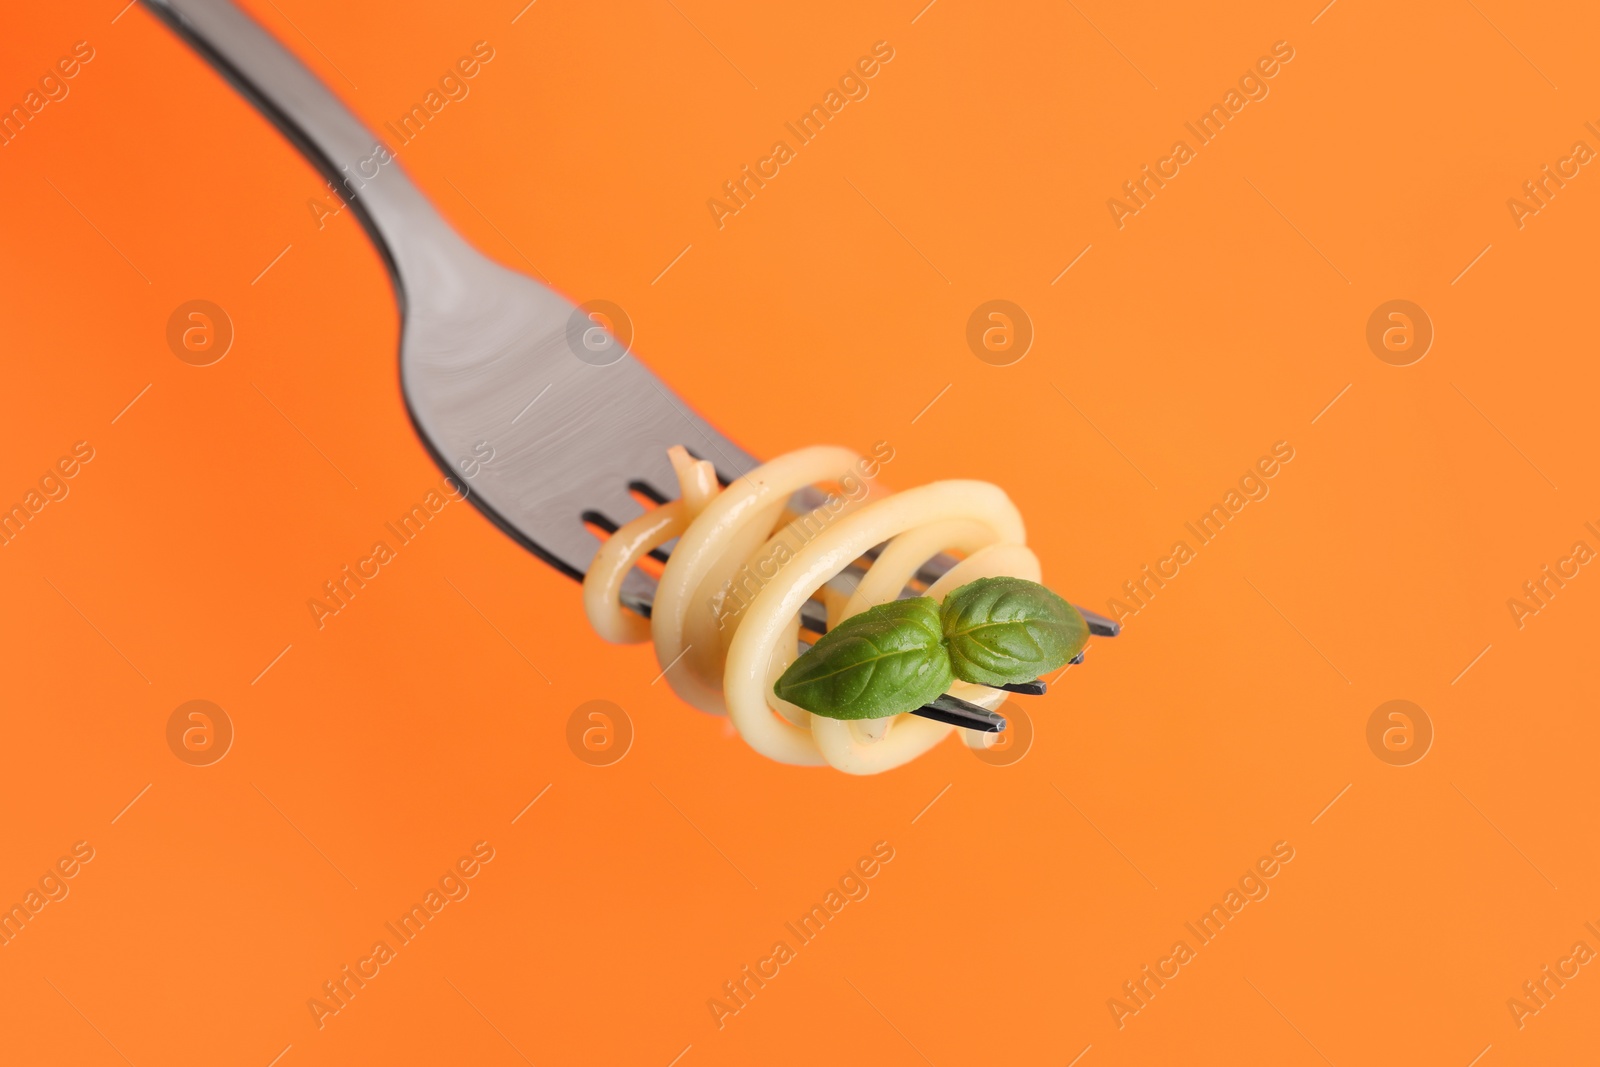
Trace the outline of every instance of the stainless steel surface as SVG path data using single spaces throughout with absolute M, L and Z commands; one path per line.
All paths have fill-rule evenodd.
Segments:
M 947 693 L 936 698 L 928 704 L 912 712 L 916 715 L 978 732 L 997 733 L 1006 730 L 1006 720 L 996 712 L 992 712 Z
M 1075 604 L 1074 606 L 1085 618 L 1091 634 L 1098 636 L 1117 636 L 1120 632 L 1120 623 Z
M 600 542 L 582 524 L 581 513 L 595 510 L 621 524 L 642 511 L 628 491 L 628 482 L 642 479 L 665 491 L 676 487 L 665 449 L 681 443 L 730 478 L 755 467 L 756 461 L 700 418 L 630 354 L 599 366 L 620 351 L 561 295 L 482 256 L 454 231 L 390 157 L 388 150 L 293 54 L 228 0 L 144 0 L 145 5 L 212 64 L 284 133 L 341 190 L 388 263 L 402 314 L 400 370 L 403 395 L 413 422 L 435 461 L 468 489 L 473 503 L 514 538 L 572 577 L 581 578 Z M 637 571 L 626 588 L 632 600 L 649 597 L 649 585 Z M 493 459 L 467 480 L 460 466 L 493 449 Z

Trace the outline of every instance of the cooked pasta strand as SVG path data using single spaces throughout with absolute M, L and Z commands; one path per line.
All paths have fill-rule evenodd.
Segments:
M 590 622 L 603 638 L 620 643 L 652 640 L 667 681 L 684 700 L 708 712 L 727 715 L 748 745 L 771 759 L 798 765 L 828 765 L 851 774 L 876 774 L 908 762 L 934 746 L 956 728 L 910 714 L 852 723 L 809 713 L 777 698 L 772 685 L 797 655 L 801 605 L 815 597 L 826 606 L 829 625 L 897 597 L 922 565 L 941 552 L 962 558 L 926 591 L 937 601 L 962 584 L 984 577 L 1011 576 L 1040 581 L 1040 561 L 1026 546 L 1022 517 L 1004 492 L 989 483 L 964 480 L 941 481 L 899 493 L 872 492 L 856 473 L 866 468 L 860 456 L 844 447 L 816 446 L 785 454 L 720 489 L 711 466 L 674 447 L 671 459 L 680 480 L 680 497 L 624 525 L 600 548 L 584 582 L 584 605 Z M 619 597 L 624 576 L 645 554 L 674 537 L 678 541 L 662 574 L 648 622 L 622 607 Z M 801 488 L 832 484 L 842 488 L 811 512 L 790 512 L 789 500 Z M 992 710 L 1005 699 L 1005 692 L 957 681 L 951 694 Z M 886 545 L 860 577 L 842 573 L 880 543 Z M 993 735 L 974 736 L 966 741 L 980 748 L 993 743 Z

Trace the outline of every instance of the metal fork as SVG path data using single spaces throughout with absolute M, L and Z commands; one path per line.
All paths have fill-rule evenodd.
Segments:
M 630 488 L 658 498 L 677 484 L 666 449 L 679 442 L 714 465 L 725 484 L 757 466 L 759 462 L 705 421 L 583 311 L 552 289 L 486 258 L 454 231 L 410 180 L 381 142 L 292 53 L 229 0 L 144 0 L 145 6 L 212 65 L 274 124 L 342 194 L 387 264 L 401 311 L 400 378 L 406 406 L 422 442 L 439 466 L 466 485 L 469 500 L 511 538 L 569 577 L 581 580 L 601 542 L 585 526 L 586 515 L 616 527 L 643 512 Z M 623 583 L 623 603 L 648 615 L 655 580 L 636 568 Z M 1115 635 L 1117 623 L 1085 611 L 1093 633 Z M 955 562 L 943 556 L 926 565 L 919 577 L 931 581 Z M 998 730 L 987 712 L 982 723 L 961 723 L 978 729 Z M 481 449 L 492 449 L 493 462 L 480 463 Z M 949 710 L 929 716 L 949 722 Z

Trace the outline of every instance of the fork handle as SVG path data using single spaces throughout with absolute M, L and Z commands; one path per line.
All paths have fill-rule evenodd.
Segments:
M 457 261 L 467 246 L 402 170 L 389 149 L 304 64 L 253 19 L 228 0 L 143 0 L 146 7 L 205 59 L 286 136 L 333 185 L 350 206 L 385 259 L 401 299 L 428 292 L 446 280 L 447 261 Z

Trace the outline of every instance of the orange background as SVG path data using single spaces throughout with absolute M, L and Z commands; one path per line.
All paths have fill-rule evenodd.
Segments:
M 16 100 L 79 39 L 97 55 L 0 156 L 0 311 L 5 327 L 0 503 L 18 501 L 80 439 L 96 456 L 0 555 L 6 813 L 0 898 L 18 901 L 80 839 L 97 854 L 0 956 L 0 1029 L 8 1063 L 326 1063 L 1023 1063 L 1548 1064 L 1593 1062 L 1600 1044 L 1600 967 L 1590 964 L 1520 1030 L 1505 1003 L 1599 924 L 1593 665 L 1600 578 L 1582 572 L 1519 631 L 1505 603 L 1600 521 L 1594 440 L 1593 282 L 1600 181 L 1585 170 L 1519 231 L 1505 203 L 1600 120 L 1595 13 L 1573 3 L 1231 4 L 1181 12 L 1108 4 L 738 4 L 701 0 L 610 5 L 491 3 L 253 2 L 248 7 L 374 127 L 408 109 L 479 39 L 497 55 L 399 160 L 445 214 L 489 256 L 630 312 L 640 358 L 753 455 L 819 442 L 896 447 L 886 483 L 989 477 L 1017 499 L 1054 588 L 1100 610 L 1281 439 L 1296 455 L 1216 541 L 1031 709 L 1038 737 L 1022 762 L 989 767 L 952 740 L 904 769 L 867 779 L 772 764 L 667 693 L 648 647 L 606 647 L 583 624 L 578 588 L 456 504 L 319 632 L 305 603 L 438 481 L 398 395 L 396 304 L 378 258 L 348 211 L 319 231 L 307 203 L 324 184 L 275 131 L 145 10 L 105 1 L 16 8 L 0 37 L 0 102 Z M 721 231 L 704 204 L 880 39 L 897 52 L 856 102 Z M 305 1004 L 480 839 L 497 850 L 470 888 L 320 1031 Z M 1270 88 L 1119 231 L 1105 205 L 1280 39 L 1296 50 Z M 1279 840 L 1296 850 L 1270 888 L 1120 1030 L 1106 1005 Z M 896 859 L 720 1031 L 706 1005 L 880 839 Z M 1021 363 L 987 366 L 964 343 L 967 315 L 991 297 L 1024 306 L 1038 335 Z M 166 348 L 168 314 L 194 297 L 224 306 L 238 335 L 221 363 L 193 368 Z M 1367 350 L 1367 316 L 1394 297 L 1426 308 L 1437 336 L 1421 363 L 1390 367 Z M 637 737 L 621 763 L 591 768 L 566 748 L 567 716 L 593 698 L 626 708 Z M 219 703 L 238 733 L 221 763 L 189 767 L 166 747 L 167 717 L 191 698 Z M 1391 698 L 1420 704 L 1437 734 L 1422 762 L 1390 767 L 1367 748 L 1367 717 Z

